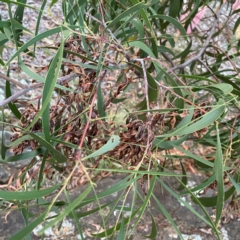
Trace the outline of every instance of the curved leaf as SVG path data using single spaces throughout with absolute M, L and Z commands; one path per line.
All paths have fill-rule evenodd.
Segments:
M 158 18 L 169 22 L 175 26 L 179 31 L 183 37 L 183 38 L 187 40 L 187 35 L 186 31 L 182 25 L 175 19 L 169 16 L 157 14 L 158 15 L 153 15 L 148 17 L 151 18 Z

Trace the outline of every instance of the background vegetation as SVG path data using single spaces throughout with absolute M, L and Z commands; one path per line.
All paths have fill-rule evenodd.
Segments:
M 12 143 L 6 146 L 1 142 L 1 163 L 5 164 L 30 158 L 31 162 L 0 191 L 2 202 L 10 202 L 20 210 L 27 226 L 10 239 L 30 238 L 30 233 L 40 223 L 46 223 L 39 233 L 60 222 L 67 216 L 74 218 L 78 227 L 79 234 L 83 236 L 80 219 L 97 212 L 103 219 L 102 231 L 95 233 L 96 237 L 108 237 L 114 239 L 126 239 L 129 235 L 129 228 L 134 229 L 151 201 L 155 201 L 161 211 L 172 224 L 179 236 L 183 239 L 175 223 L 153 191 L 155 185 L 159 184 L 163 187 L 214 230 L 216 236 L 220 239 L 218 228 L 224 207 L 224 203 L 228 198 L 232 213 L 236 213 L 239 194 L 239 120 L 239 107 L 240 85 L 238 60 L 239 54 L 239 11 L 234 1 L 180 0 L 154 0 L 150 1 L 124 0 L 115 1 L 77 0 L 62 1 L 62 9 L 63 19 L 56 19 L 58 26 L 40 33 L 39 29 L 44 14 L 53 17 L 52 12 L 57 1 L 42 1 L 41 9 L 37 9 L 25 0 L 13 1 L 5 1 L 9 10 L 9 20 L 0 20 L 0 44 L 2 54 L 14 47 L 14 51 L 7 61 L 0 60 L 3 70 L 0 77 L 5 80 L 6 99 L 0 103 L 2 110 L 2 128 L 9 129 L 13 132 Z M 94 184 L 107 176 L 117 173 L 122 174 L 122 181 L 106 190 L 96 193 Z M 28 8 L 39 12 L 34 32 L 24 27 L 23 20 Z M 39 56 L 39 51 L 52 59 L 47 66 L 38 68 L 26 65 L 26 58 L 32 61 Z M 33 81 L 28 85 L 24 85 L 11 77 L 13 63 Z M 68 196 L 66 190 L 85 185 L 84 191 L 74 200 L 58 201 L 61 192 Z M 204 181 L 192 189 L 187 186 L 189 172 L 200 173 L 206 177 Z M 193 202 L 202 208 L 202 216 L 188 204 L 179 198 L 185 194 L 190 194 Z M 30 99 L 23 109 L 17 103 L 18 98 L 29 92 L 35 92 L 35 97 Z M 102 205 L 100 200 L 117 192 L 121 192 L 120 197 L 113 202 Z M 119 215 L 114 227 L 108 227 L 108 220 L 115 210 L 119 210 Z M 134 190 L 135 196 L 131 206 L 126 207 L 124 203 L 130 189 Z M 178 183 L 178 188 L 174 188 L 163 181 L 166 176 L 175 178 Z M 217 192 L 214 197 L 200 197 L 200 192 L 212 188 Z M 41 214 L 30 214 L 29 207 L 41 205 Z M 158 235 L 153 217 L 150 238 L 154 238 Z M 209 207 L 216 207 L 215 218 L 211 217 L 205 209 Z M 93 203 L 97 204 L 95 209 L 83 212 L 83 208 Z M 107 217 L 103 217 L 101 210 L 107 207 L 111 209 Z M 48 201 L 44 197 L 56 193 L 54 200 Z M 11 110 L 11 119 L 5 117 L 6 108 Z M 141 199 L 142 205 L 136 208 L 135 199 Z M 13 152 L 15 156 L 5 156 L 8 149 Z M 21 89 L 12 93 L 12 86 L 17 86 Z M 50 211 L 57 213 L 54 217 L 47 216 Z M 52 39 L 52 44 L 45 44 L 45 39 Z

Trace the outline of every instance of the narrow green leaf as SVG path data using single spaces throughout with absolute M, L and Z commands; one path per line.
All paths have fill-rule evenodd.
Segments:
M 118 235 L 116 240 L 121 240 L 125 239 L 125 233 L 124 228 L 125 224 L 124 221 L 124 217 L 122 217 L 122 219 L 119 231 Z
M 22 215 L 24 219 L 25 225 L 26 227 L 29 223 L 29 215 L 30 215 L 27 210 L 26 208 L 21 208 L 23 209 L 20 209 Z M 30 233 L 28 233 L 25 238 L 27 240 L 31 240 L 31 238 Z
M 233 33 L 234 35 L 240 23 L 240 16 L 235 23 L 233 30 Z
M 57 223 L 59 222 L 65 217 L 72 211 L 74 210 L 74 208 L 86 198 L 90 192 L 92 188 L 92 186 L 90 185 L 75 199 L 57 216 L 51 221 L 44 226 L 39 232 L 41 234 L 43 234 L 45 230 L 52 227 L 53 226 Z
M 175 173 L 163 172 L 147 170 L 148 171 L 134 170 L 117 169 L 101 168 L 94 169 L 92 168 L 87 168 L 89 169 L 97 171 L 106 171 L 120 173 L 126 173 L 130 174 L 132 173 L 142 175 L 148 174 L 154 176 L 167 176 L 171 177 L 176 176 L 174 177 L 179 177 L 183 176 L 183 175 Z
M 197 161 L 198 161 L 203 164 L 212 168 L 213 168 L 214 164 L 213 163 L 202 158 L 201 157 L 194 154 L 189 151 L 188 151 L 184 149 L 179 146 L 176 145 L 175 147 L 180 151 L 186 154 L 187 156 L 192 158 L 196 160 Z
M 18 2 L 20 2 L 24 4 L 24 5 L 18 5 L 18 6 L 14 14 L 14 19 L 21 24 L 22 24 L 22 18 L 23 20 L 25 6 L 23 6 L 26 4 L 27 0 L 18 0 Z
M 116 231 L 120 229 L 122 223 L 118 223 L 117 225 L 102 232 L 98 234 L 91 234 L 94 236 L 101 238 L 105 237 L 110 236 Z M 140 210 L 138 209 L 134 212 L 128 217 L 123 220 L 124 222 L 123 224 L 125 225 L 129 223 L 134 217 L 138 212 Z
M 59 1 L 57 0 L 52 0 L 50 4 L 49 8 L 52 8 L 54 4 L 55 4 Z
M 10 28 L 11 23 L 10 23 L 9 19 L 8 21 L 0 21 L 0 28 Z
M 239 195 L 240 191 L 240 184 L 238 183 L 228 174 L 228 176 L 233 185 L 238 193 Z
M 40 82 L 45 82 L 45 78 L 32 71 L 31 69 L 26 66 L 20 57 L 19 58 L 19 66 L 23 72 L 24 72 L 28 75 L 33 79 L 35 79 Z M 70 88 L 68 88 L 58 84 L 56 84 L 56 87 L 60 89 L 72 92 L 74 92 L 74 90 Z M 54 48 L 57 49 L 58 51 L 58 48 Z
M 185 58 L 189 55 L 192 45 L 192 41 L 190 41 L 190 42 L 186 48 L 187 49 L 185 49 L 179 54 L 172 59 L 176 59 L 180 58 L 183 60 L 181 62 L 185 60 Z
M 70 50 L 64 49 L 64 53 L 66 53 L 71 54 L 89 62 L 91 64 L 82 64 L 80 65 L 80 61 L 79 64 L 80 66 L 85 67 L 83 68 L 96 69 L 96 67 L 98 63 L 97 61 L 96 61 L 91 58 L 87 57 L 86 55 L 80 54 L 76 52 Z M 46 47 L 42 47 L 48 49 L 53 49 L 57 50 L 59 48 L 57 47 L 52 46 L 48 46 Z M 108 69 L 112 69 L 107 66 L 102 65 Z M 68 59 L 63 59 L 66 60 L 70 60 Z M 74 63 L 75 61 L 74 62 L 72 61 L 71 63 Z
M 166 141 L 166 138 L 162 137 L 164 138 L 159 137 L 155 138 L 153 142 L 153 146 L 163 149 L 171 149 L 175 147 L 175 146 L 179 146 L 185 141 L 188 139 L 189 135 L 185 135 L 185 136 L 176 140 L 168 141 Z
M 95 200 L 99 201 L 99 199 L 103 198 L 115 193 L 124 189 L 125 189 L 130 186 L 135 182 L 142 177 L 142 175 L 138 176 L 137 177 L 130 173 L 130 175 L 129 175 L 122 180 L 118 182 L 112 186 L 105 190 L 99 193 L 95 196 L 89 197 L 86 201 L 88 202 L 97 201 Z M 131 179 L 132 178 L 134 179 Z
M 180 87 L 173 77 L 170 75 L 166 75 L 167 82 L 170 88 L 171 87 L 172 87 L 174 92 L 180 97 L 176 99 L 174 103 L 175 103 L 174 105 L 180 110 L 184 108 L 184 100 L 182 99 L 183 95 Z M 176 97 L 174 96 L 170 97 L 174 99 Z
M 133 227 L 131 228 L 134 230 L 142 217 L 144 212 L 145 212 L 146 209 L 148 204 L 149 204 L 149 201 L 153 193 L 153 191 L 156 181 L 157 176 L 156 178 L 156 176 L 152 176 L 150 183 L 150 185 L 147 192 L 147 195 L 145 196 L 143 204 L 142 204 L 138 214 L 137 219 L 136 219 Z
M 9 30 L 10 30 L 11 34 L 12 42 L 15 43 L 15 48 L 18 49 L 18 45 L 19 39 L 20 36 L 17 35 L 17 31 L 15 27 L 15 23 L 14 19 L 15 20 L 12 15 L 12 12 L 10 3 L 8 3 L 8 12 L 11 24 L 11 26 Z
M 3 46 L 7 41 L 8 43 L 8 39 L 5 34 L 1 33 L 0 34 L 0 47 Z
M 52 94 L 54 90 L 55 85 L 56 85 L 62 63 L 62 58 L 64 43 L 62 39 L 60 47 L 56 54 L 51 62 L 46 78 L 46 79 L 43 90 L 42 99 L 42 105 L 45 106 L 46 104 L 46 107 L 43 111 L 41 108 L 42 116 L 42 123 L 46 142 L 50 142 L 50 121 L 49 117 L 50 111 L 50 103 Z M 37 115 L 33 121 L 33 122 L 38 120 Z M 33 125 L 30 128 L 29 125 L 26 131 L 28 131 Z
M 191 196 L 191 197 L 201 208 L 203 212 L 206 216 L 208 220 L 208 221 L 200 214 L 185 201 L 181 198 L 176 193 L 172 191 L 172 189 L 167 186 L 162 180 L 158 179 L 160 183 L 160 180 L 166 190 L 172 195 L 180 202 L 186 207 L 194 214 L 207 224 L 212 227 L 218 238 L 219 239 L 220 239 L 219 232 L 212 220 L 211 216 L 209 214 L 201 203 L 195 195 L 195 194 L 190 191 L 187 187 L 185 187 L 188 192 Z
M 12 60 L 16 57 L 20 55 L 20 53 L 27 49 L 28 47 L 37 42 L 41 40 L 46 37 L 51 36 L 62 31 L 67 29 L 64 27 L 57 27 L 39 34 L 33 38 L 31 39 L 26 43 L 21 46 L 11 57 L 5 65 L 6 66 L 8 66 Z
M 156 100 L 158 96 L 158 87 L 154 79 L 148 71 L 146 71 L 147 78 L 148 84 L 148 90 L 149 102 L 151 102 L 156 101 Z M 138 106 L 139 106 L 141 111 L 146 109 L 146 99 L 143 99 L 145 100 L 141 102 Z M 143 74 L 143 72 L 142 68 L 134 64 L 130 64 L 136 68 Z
M 17 5 L 24 6 L 30 8 L 34 10 L 36 10 L 36 8 L 31 6 L 31 5 L 24 4 L 20 1 L 16 1 L 6 0 L 1 0 L 1 2 L 10 3 L 15 4 L 13 5 Z
M 207 187 L 208 186 L 214 181 L 216 180 L 216 177 L 214 173 L 213 175 L 204 181 L 202 183 L 191 189 L 189 190 L 193 193 L 197 191 L 200 191 Z M 182 195 L 184 195 L 189 193 L 186 191 L 184 192 L 179 193 Z
M 42 18 L 42 15 L 44 11 L 45 5 L 46 7 L 47 0 L 43 0 L 41 6 L 38 16 L 36 25 L 35 30 L 35 36 L 39 35 L 38 34 L 39 26 L 40 26 L 40 22 Z M 34 45 L 34 51 L 35 53 L 36 46 L 36 42 Z
M 180 15 L 180 13 L 182 5 L 182 0 L 171 0 L 169 10 L 169 16 L 170 16 L 174 18 Z
M 101 83 L 99 81 L 97 92 L 97 104 L 98 112 L 100 116 L 104 121 L 106 117 L 106 113 L 104 109 L 104 100 L 101 87 Z
M 164 46 L 157 46 L 158 52 L 162 53 L 162 52 L 166 53 L 164 52 L 171 54 L 173 56 L 175 56 L 174 52 L 168 48 Z
M 76 215 L 77 218 L 82 218 L 86 216 L 88 216 L 99 211 L 100 210 L 101 210 L 112 204 L 116 202 L 116 200 L 109 202 L 105 204 L 91 210 L 84 212 L 77 212 Z M 70 212 L 69 217 L 73 218 L 73 214 L 71 213 Z
M 37 219 L 34 220 L 25 227 L 15 234 L 9 238 L 7 239 L 9 240 L 24 239 L 24 237 L 31 233 L 32 233 L 33 229 L 37 227 L 40 223 L 42 223 L 47 213 L 47 211 L 44 212 L 44 213 L 40 215 Z
M 117 16 L 117 17 L 110 22 L 107 27 L 109 28 L 123 19 L 123 18 L 131 16 L 131 14 L 133 14 L 137 12 L 137 11 L 141 9 L 149 7 L 145 4 L 146 3 L 141 2 L 137 4 L 136 4 Z
M 90 158 L 96 157 L 105 153 L 114 149 L 120 142 L 120 137 L 116 135 L 113 135 L 108 141 L 108 142 L 99 149 L 95 151 L 95 152 L 91 154 L 86 157 L 83 158 L 82 161 Z
M 190 157 L 203 164 L 204 165 L 208 166 L 212 168 L 214 167 L 214 164 L 211 162 L 202 158 L 201 157 L 194 154 L 189 151 L 188 151 L 184 149 L 179 146 L 176 145 L 175 148 L 176 148 L 180 151 L 184 153 L 189 157 Z M 232 168 L 226 167 L 224 167 L 224 171 L 229 170 Z
M 216 212 L 216 221 L 215 219 L 216 226 L 218 226 L 221 219 L 221 217 L 224 205 L 224 181 L 223 162 L 222 149 L 219 134 L 218 124 L 216 124 L 217 145 L 216 155 L 214 163 L 214 170 L 216 177 L 218 193 L 217 199 Z
M 181 198 L 180 197 L 179 195 L 174 192 L 173 191 L 173 190 L 164 183 L 161 179 L 157 178 L 157 179 L 162 186 L 174 197 L 180 202 L 194 214 L 198 217 L 208 225 L 212 227 L 215 224 L 212 224 L 211 217 L 209 215 L 201 205 L 200 206 L 210 221 L 206 220 L 202 214 L 200 214 L 188 203 Z
M 27 159 L 33 158 L 45 152 L 46 151 L 42 148 L 38 148 L 40 149 L 37 149 L 33 151 L 27 152 L 20 154 L 8 157 L 4 160 L 7 162 L 12 162 L 19 161 Z
M 71 8 L 67 14 L 67 16 L 65 18 L 67 22 L 69 19 L 70 18 L 73 16 L 75 16 L 77 19 L 79 12 L 79 8 L 88 1 L 86 0 L 78 0 L 74 6 L 71 6 Z
M 214 196 L 212 197 L 203 197 L 197 198 L 198 200 L 203 206 L 208 207 L 216 207 L 217 205 L 218 196 Z M 224 193 L 224 199 L 225 201 L 229 198 L 231 197 L 235 190 L 235 188 L 233 185 L 231 188 Z M 194 199 L 192 200 L 196 203 L 197 203 Z
M 158 15 L 150 15 L 149 18 L 157 18 L 162 19 L 169 22 L 175 26 L 173 27 L 176 27 L 179 31 L 185 40 L 187 40 L 187 36 L 186 31 L 182 25 L 175 19 L 169 16 L 157 14 Z
M 148 16 L 149 16 L 148 11 L 147 13 L 146 9 L 141 9 L 140 12 L 141 15 L 143 20 L 144 20 L 145 24 L 146 25 L 149 30 L 150 28 L 150 37 L 151 35 L 154 39 L 155 42 L 156 36 L 155 31 L 150 20 Z M 147 2 L 148 6 L 149 9 L 151 6 L 152 5 L 157 2 L 158 2 L 157 0 L 153 1 L 155 0 L 151 1 L 151 2 L 149 1 Z M 132 0 L 133 3 L 137 4 L 137 3 L 141 1 L 136 0 Z
M 49 121 L 47 124 L 47 119 L 49 119 L 48 115 L 49 113 L 49 105 L 51 97 L 52 94 L 57 81 L 62 62 L 63 42 L 63 40 L 61 44 L 61 45 L 54 58 L 51 63 L 45 82 L 43 91 L 42 106 L 41 110 L 37 113 L 35 117 L 26 129 L 25 132 L 29 131 L 40 118 L 41 114 L 42 116 L 42 121 L 45 129 L 44 130 L 45 137 L 47 141 L 50 141 L 50 137 L 49 135 L 50 133 L 48 125 L 49 125 Z M 55 69 L 56 66 L 56 71 Z
M 182 119 L 182 121 L 171 131 L 173 132 L 179 129 L 181 129 L 186 126 L 191 122 L 194 112 L 194 108 L 190 108 L 189 110 L 189 114 L 185 117 Z
M 139 35 L 139 38 L 144 38 L 144 27 L 141 21 L 139 20 L 141 19 L 134 19 L 133 18 L 132 23 L 135 27 L 136 28 Z
M 116 98 L 112 100 L 113 105 L 114 104 L 117 104 L 125 101 L 127 98 Z
M 180 163 L 182 171 L 182 176 L 183 174 L 179 187 L 176 189 L 179 191 L 183 190 L 187 184 L 187 176 L 183 163 L 182 165 L 182 161 L 180 161 Z
M 217 78 L 221 79 L 222 82 L 232 85 L 233 89 L 233 92 L 234 94 L 234 90 L 238 90 L 239 93 L 240 89 L 239 85 L 236 84 L 234 80 L 233 82 L 234 78 L 226 76 L 221 75 L 219 74 L 215 74 Z
M 8 201 L 17 201 L 15 200 L 22 201 L 33 200 L 38 198 L 41 197 L 46 196 L 52 193 L 56 190 L 62 185 L 60 184 L 59 184 L 52 187 L 46 189 L 34 191 L 22 192 L 14 192 L 4 191 L 0 190 L 0 198 L 1 198 Z
M 97 91 L 97 104 L 98 110 L 100 117 L 104 119 L 105 121 L 106 113 L 104 109 L 104 100 L 101 87 L 102 81 L 99 81 Z M 101 73 L 102 66 L 103 54 L 102 54 L 103 49 L 102 47 L 101 52 L 99 57 L 99 61 L 97 66 L 97 70 L 96 77 L 99 77 L 100 71 Z
M 156 196 L 153 193 L 153 197 L 159 208 L 163 214 L 168 220 L 173 228 L 174 228 L 181 240 L 184 240 L 181 234 L 181 233 L 178 228 L 171 216 L 164 207 Z
M 14 115 L 17 119 L 21 119 L 21 115 L 22 116 L 15 104 L 11 102 L 10 103 L 9 101 L 8 106 L 11 110 Z M 6 84 L 6 98 L 7 98 L 11 96 L 12 96 L 11 91 L 10 84 L 11 83 L 7 81 Z
M 6 153 L 6 151 L 10 148 L 6 146 L 5 146 L 4 142 L 5 136 L 4 127 L 4 123 L 2 125 L 2 130 L 1 145 L 1 149 L 0 147 L 1 155 L 2 159 L 5 159 Z M 4 115 L 4 109 L 0 109 L 3 111 L 1 111 L 3 123 L 5 120 Z
M 89 51 L 89 49 L 86 38 L 85 37 L 86 29 L 84 19 L 85 12 L 86 6 L 86 0 L 84 1 L 82 0 L 80 5 L 79 6 L 78 12 L 79 12 L 78 16 L 76 16 L 76 18 L 78 21 L 80 36 L 84 50 L 85 51 L 87 56 L 91 57 L 91 55 Z
M 28 133 L 28 134 L 43 146 L 48 150 L 54 159 L 56 163 L 63 163 L 67 161 L 67 157 L 65 156 L 54 148 L 52 145 L 43 138 L 34 133 Z
M 156 57 L 150 48 L 144 43 L 140 41 L 131 41 L 133 42 L 128 42 L 129 47 L 130 46 L 133 46 L 141 49 L 147 53 L 150 57 L 155 58 L 156 58 Z
M 157 236 L 157 231 L 158 233 L 156 223 L 151 213 L 149 214 L 151 214 L 151 218 L 152 222 L 151 225 L 152 227 L 150 235 L 144 237 L 147 237 L 145 238 L 155 239 Z
M 219 84 L 214 84 L 209 86 L 203 87 L 207 89 L 212 89 L 214 90 L 215 88 L 221 90 L 221 92 L 225 95 L 226 95 L 232 92 L 233 90 L 233 86 L 229 84 L 225 83 L 217 83 Z

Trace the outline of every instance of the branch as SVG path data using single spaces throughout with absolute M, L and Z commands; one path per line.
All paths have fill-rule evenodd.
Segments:
M 1 78 L 14 84 L 17 86 L 18 86 L 22 88 L 26 88 L 26 85 L 23 84 L 5 75 L 1 73 L 0 74 L 0 78 Z
M 209 45 L 209 44 L 212 39 L 216 29 L 218 22 L 218 20 L 222 11 L 224 8 L 225 4 L 224 3 L 218 11 L 216 16 L 216 20 L 215 20 L 207 38 L 205 42 L 197 55 L 183 63 L 183 64 L 178 65 L 172 68 L 171 67 L 171 71 L 174 71 L 178 69 L 183 69 L 192 63 L 199 60 L 202 56 L 206 49 Z
M 43 83 L 36 83 L 36 84 L 29 86 L 31 87 L 26 87 L 26 85 L 23 85 L 23 89 L 14 94 L 8 98 L 0 102 L 0 108 L 3 107 L 9 103 L 13 101 L 19 97 L 30 91 L 38 88 L 43 86 L 45 84 Z M 58 78 L 57 83 L 61 85 L 63 85 L 68 82 L 81 75 L 81 74 L 74 73 L 72 74 Z M 3 78 L 9 81 L 8 77 L 5 76 L 1 78 Z M 12 80 L 14 79 L 11 79 L 12 84 L 13 83 Z

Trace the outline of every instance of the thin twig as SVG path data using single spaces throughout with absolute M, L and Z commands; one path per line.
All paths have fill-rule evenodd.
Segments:
M 102 22 L 90 14 L 86 12 L 85 14 L 91 18 L 95 21 L 102 25 L 107 31 L 110 35 L 111 37 L 121 50 L 122 50 L 125 57 L 128 61 L 131 61 L 130 57 L 129 57 L 124 48 L 121 44 L 120 42 L 115 36 L 110 29 L 109 29 L 104 21 L 104 19 Z
M 200 107 L 196 105 L 192 103 L 192 102 L 185 98 L 181 96 L 174 92 L 171 88 L 164 85 L 155 80 L 154 80 L 157 85 L 161 88 L 163 88 L 169 91 L 178 98 L 182 99 L 183 100 L 187 103 L 195 107 L 195 108 L 199 108 Z
M 219 79 L 215 76 L 211 69 L 200 59 L 198 61 L 210 72 L 215 80 L 219 83 Z
M 19 97 L 30 91 L 38 88 L 43 86 L 45 84 L 43 83 L 37 83 L 30 86 L 31 87 L 26 87 L 26 85 L 24 85 L 24 89 L 21 90 L 14 94 L 10 97 L 6 99 L 1 102 L 0 103 L 0 108 L 4 106 L 13 101 Z M 76 78 L 76 77 L 82 75 L 80 74 L 74 73 L 69 75 L 61 77 L 57 80 L 57 82 L 58 84 L 63 85 L 68 82 Z M 7 80 L 6 77 L 5 80 Z
M 240 73 L 239 72 L 236 66 L 232 60 L 226 52 L 221 48 L 215 45 L 213 46 L 216 48 L 225 55 L 228 60 L 231 64 L 236 73 Z M 224 59 L 223 60 L 224 62 Z

